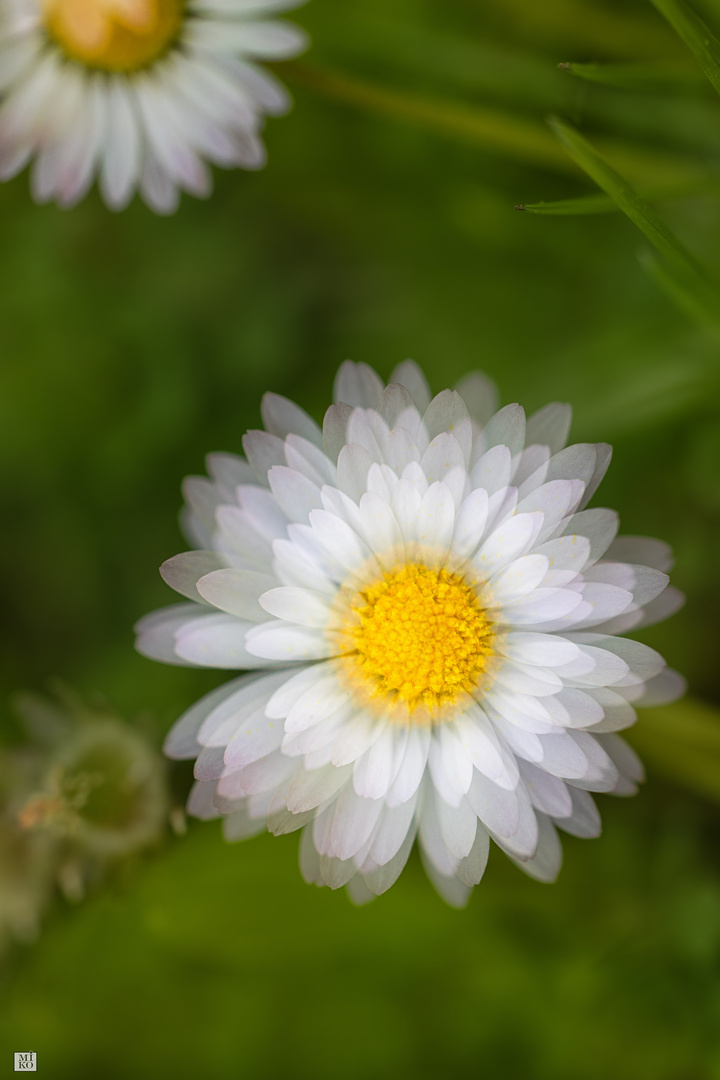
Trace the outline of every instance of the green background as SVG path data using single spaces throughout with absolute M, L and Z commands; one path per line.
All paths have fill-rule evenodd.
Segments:
M 3 506 L 1 717 L 8 744 L 20 737 L 8 698 L 59 677 L 84 695 L 103 694 L 127 717 L 150 712 L 160 738 L 180 712 L 224 676 L 152 663 L 133 652 L 131 624 L 142 614 L 173 599 L 155 568 L 186 545 L 176 523 L 183 475 L 203 472 L 206 451 L 240 451 L 243 431 L 260 426 L 259 401 L 265 389 L 287 395 L 321 420 L 338 364 L 347 357 L 369 363 L 385 376 L 408 355 L 422 364 L 436 392 L 478 366 L 497 380 L 503 402 L 520 401 L 530 412 L 552 399 L 574 404 L 573 439 L 612 441 L 615 459 L 594 503 L 619 509 L 623 531 L 671 541 L 678 560 L 673 579 L 689 598 L 679 615 L 641 635 L 689 678 L 688 702 L 642 715 L 634 740 L 649 764 L 649 782 L 634 801 L 599 798 L 605 830 L 598 841 L 565 840 L 565 869 L 554 887 L 529 881 L 496 852 L 466 911 L 452 911 L 434 894 L 414 855 L 396 887 L 365 909 L 301 882 L 294 837 L 223 844 L 218 823 L 198 824 L 75 909 L 58 900 L 36 945 L 12 951 L 0 976 L 0 1069 L 9 1071 L 12 1051 L 36 1050 L 43 1075 L 63 1078 L 428 1076 L 720 1079 L 720 737 L 718 669 L 720 478 L 720 369 L 717 338 L 681 314 L 636 259 L 646 242 L 621 214 L 543 217 L 514 211 L 515 204 L 588 195 L 594 190 L 543 123 L 552 111 L 575 123 L 640 187 L 682 185 L 683 196 L 656 204 L 667 221 L 714 274 L 720 273 L 720 204 L 711 182 L 720 164 L 720 101 L 651 3 L 637 0 L 313 0 L 294 15 L 314 42 L 302 60 L 277 69 L 296 99 L 292 114 L 267 125 L 268 165 L 260 174 L 216 174 L 216 192 L 206 204 L 185 197 L 176 217 L 157 218 L 137 201 L 120 216 L 106 210 L 95 193 L 71 213 L 31 204 L 26 175 L 0 187 L 0 487 Z M 556 68 L 566 60 L 660 65 L 662 74 L 633 92 L 582 81 Z M 708 0 L 701 11 L 720 28 L 720 1 Z M 188 788 L 187 768 L 172 773 L 178 797 Z

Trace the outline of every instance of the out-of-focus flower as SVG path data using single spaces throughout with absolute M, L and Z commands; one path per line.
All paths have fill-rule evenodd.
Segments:
M 167 826 L 169 811 L 165 761 L 146 739 L 120 719 L 97 709 L 88 708 L 66 690 L 57 704 L 27 693 L 16 700 L 28 737 L 26 744 L 0 751 L 0 940 L 9 936 L 27 940 L 36 934 L 40 916 L 57 884 L 70 900 L 81 900 L 88 886 L 101 879 L 112 865 L 158 842 Z
M 174 211 L 180 190 L 206 197 L 213 183 L 206 161 L 225 167 L 261 168 L 265 159 L 259 133 L 264 115 L 285 113 L 289 103 L 285 90 L 255 61 L 296 56 L 307 39 L 297 27 L 263 18 L 271 13 L 296 6 L 301 0 L 0 0 L 0 92 L 6 97 L 0 111 L 0 178 L 9 179 L 34 158 L 31 182 L 35 200 L 71 206 L 83 197 L 97 174 L 103 198 L 114 210 L 124 207 L 138 187 L 147 204 L 160 214 Z
M 617 536 L 619 516 L 609 509 L 584 509 L 610 464 L 607 444 L 566 445 L 570 407 L 553 403 L 527 419 L 519 404 L 496 410 L 493 385 L 476 373 L 432 399 L 424 375 L 411 361 L 399 366 L 387 387 L 367 365 L 342 365 L 322 430 L 294 403 L 270 393 L 263 400 L 264 431 L 250 431 L 243 440 L 247 460 L 220 454 L 208 458 L 212 480 L 192 478 L 185 484 L 187 534 L 200 549 L 170 559 L 161 569 L 167 583 L 193 601 L 149 615 L 139 626 L 139 651 L 170 663 L 262 670 L 243 675 L 207 695 L 181 718 L 165 744 L 171 758 L 197 758 L 189 811 L 200 817 L 224 816 L 225 835 L 233 840 L 267 828 L 278 834 L 304 827 L 300 864 L 307 881 L 348 887 L 358 902 L 387 889 L 398 878 L 417 835 L 428 874 L 449 903 L 461 905 L 484 872 L 491 837 L 521 868 L 540 880 L 554 880 L 562 859 L 556 827 L 579 836 L 597 836 L 601 823 L 589 791 L 631 794 L 643 772 L 639 760 L 617 733 L 637 719 L 633 706 L 673 699 L 684 685 L 652 648 L 616 635 L 666 617 L 683 599 L 668 583 L 669 549 L 662 541 Z
M 29 832 L 19 827 L 18 818 L 28 792 L 38 780 L 39 771 L 37 760 L 23 752 L 0 752 L 0 955 L 11 939 L 28 942 L 34 940 L 38 934 L 41 916 L 48 903 L 54 887 L 56 862 L 53 840 L 44 832 Z

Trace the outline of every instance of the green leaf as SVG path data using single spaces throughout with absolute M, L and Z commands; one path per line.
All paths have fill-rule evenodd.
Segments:
M 514 209 L 542 215 L 582 215 L 611 213 L 618 212 L 617 204 L 607 195 L 598 195 L 594 194 L 570 199 L 517 205 Z
M 630 740 L 649 765 L 669 779 L 680 783 L 704 795 L 720 801 L 720 710 L 691 698 L 686 698 L 677 703 L 643 712 L 640 721 L 630 732 Z
M 703 270 L 656 212 L 633 188 L 628 182 L 607 163 L 587 140 L 569 124 L 553 116 L 549 124 L 571 156 L 614 201 L 653 245 L 665 261 L 662 273 L 664 282 L 673 284 L 669 294 L 674 298 L 683 297 L 682 309 L 700 316 L 706 325 L 712 325 L 720 334 L 720 295 Z
M 653 92 L 683 89 L 691 89 L 697 87 L 699 77 L 679 64 L 610 64 L 569 62 L 558 64 L 559 69 L 567 72 L 581 79 L 632 92 L 645 91 Z
M 720 93 L 720 42 L 688 4 L 681 0 L 652 0 L 653 4 L 673 27 L 688 47 L 692 50 L 699 65 L 718 93 Z

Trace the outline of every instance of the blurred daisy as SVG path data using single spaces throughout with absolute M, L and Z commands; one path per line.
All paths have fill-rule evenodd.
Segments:
M 175 211 L 180 190 L 206 197 L 213 183 L 206 161 L 225 167 L 261 168 L 265 151 L 258 134 L 264 114 L 280 114 L 288 109 L 287 93 L 255 60 L 277 60 L 295 55 L 305 46 L 305 36 L 294 26 L 262 18 L 272 12 L 297 6 L 303 0 L 0 0 L 0 92 L 5 98 L 0 110 L 0 179 L 10 179 L 34 158 L 31 181 L 34 199 L 70 207 L 84 196 L 97 174 L 104 201 L 115 210 L 124 207 L 138 187 L 147 204 L 160 214 Z
M 140 622 L 138 648 L 145 655 L 172 663 L 255 670 L 213 691 L 181 717 L 165 745 L 171 758 L 197 758 L 189 811 L 205 819 L 225 814 L 225 836 L 234 840 L 268 828 L 275 834 L 302 828 L 301 869 L 307 881 L 348 887 L 356 902 L 387 890 L 400 874 L 416 837 L 428 874 L 447 901 L 460 906 L 485 870 L 490 838 L 534 878 L 553 880 L 562 862 L 556 826 L 578 836 L 597 836 L 600 820 L 589 791 L 631 794 L 643 771 L 633 751 L 615 734 L 635 721 L 634 705 L 671 700 L 683 690 L 682 682 L 648 646 L 615 635 L 666 617 L 683 599 L 668 583 L 669 548 L 659 541 L 633 537 L 617 539 L 618 516 L 609 509 L 584 509 L 608 467 L 611 449 L 603 443 L 564 446 L 570 423 L 570 407 L 553 403 L 527 419 L 519 404 L 496 410 L 494 388 L 478 373 L 432 399 L 424 375 L 411 361 L 400 365 L 387 388 L 371 368 L 347 362 L 341 367 L 322 431 L 300 407 L 272 393 L 262 401 L 265 429 L 244 436 L 245 457 L 210 456 L 211 480 L 190 478 L 185 485 L 187 534 L 200 549 L 171 558 L 161 569 L 166 582 L 191 601 L 153 614 Z

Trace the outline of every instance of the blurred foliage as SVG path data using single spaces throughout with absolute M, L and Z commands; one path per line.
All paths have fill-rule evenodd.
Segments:
M 666 226 L 717 280 L 720 275 L 720 102 L 683 41 L 647 0 L 344 0 L 312 0 L 294 16 L 314 37 L 307 57 L 278 69 L 296 97 L 294 113 L 268 125 L 269 166 L 259 174 L 217 174 L 216 193 L 207 204 L 186 199 L 175 219 L 158 219 L 139 203 L 113 217 L 94 194 L 71 214 L 31 205 L 25 175 L 0 188 L 3 240 L 0 262 L 0 484 L 5 511 L 0 676 L 5 697 L 59 675 L 86 696 L 101 691 L 126 715 L 150 709 L 162 731 L 222 674 L 155 665 L 133 653 L 131 625 L 144 612 L 172 600 L 155 567 L 186 545 L 176 526 L 181 478 L 201 471 L 208 450 L 240 451 L 243 430 L 260 425 L 259 398 L 268 389 L 291 396 L 320 419 L 328 403 L 334 370 L 346 356 L 372 364 L 385 376 L 406 355 L 422 364 L 436 390 L 480 366 L 498 382 L 502 397 L 532 410 L 555 398 L 575 406 L 574 439 L 612 441 L 616 457 L 594 503 L 619 508 L 624 533 L 661 536 L 676 548 L 675 582 L 689 597 L 680 614 L 641 635 L 689 678 L 691 699 L 642 716 L 634 738 L 649 765 L 649 784 L 631 803 L 600 797 L 606 835 L 593 843 L 566 840 L 566 868 L 553 888 L 527 881 L 496 852 L 474 900 L 463 914 L 445 909 L 414 862 L 389 895 L 362 910 L 301 883 L 293 837 L 224 845 L 217 825 L 193 826 L 188 837 L 78 909 L 56 908 L 36 946 L 11 953 L 3 978 L 0 1029 L 1 1054 L 34 1047 L 48 1076 L 107 1077 L 446 1075 L 472 1069 L 490 1077 L 720 1080 L 720 876 L 717 797 L 720 472 L 720 371 L 716 341 L 678 310 L 637 261 L 640 234 L 622 214 L 516 214 L 514 205 L 597 199 L 597 188 L 572 162 L 544 121 L 553 112 L 582 132 L 609 167 L 657 204 Z M 558 63 L 605 67 L 608 79 L 572 78 Z M 697 1 L 696 14 L 718 31 L 720 0 Z M 6 707 L 3 742 L 18 746 L 24 733 Z M 177 767 L 176 786 L 188 788 L 188 770 Z

